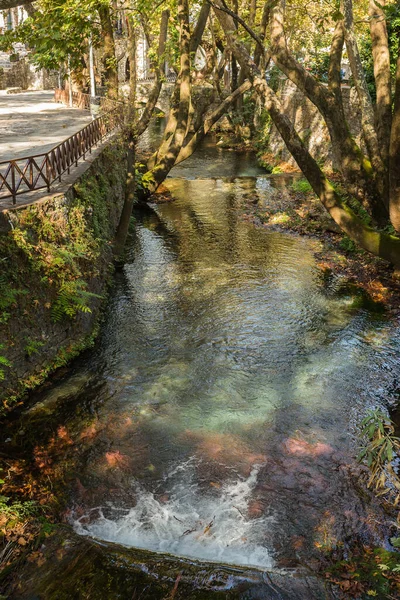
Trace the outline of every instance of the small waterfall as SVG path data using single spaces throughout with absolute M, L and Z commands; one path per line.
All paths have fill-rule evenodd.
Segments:
M 263 536 L 274 517 L 262 516 L 253 519 L 248 515 L 249 501 L 251 500 L 261 466 L 255 466 L 247 478 L 238 478 L 217 488 L 212 487 L 207 491 L 202 490 L 196 482 L 194 461 L 190 460 L 169 472 L 165 479 L 165 492 L 160 496 L 148 491 L 138 481 L 133 484 L 137 502 L 132 508 L 124 510 L 111 504 L 94 510 L 72 521 L 77 533 L 128 546 L 141 548 L 204 560 L 252 566 L 263 568 L 271 568 L 274 562 L 268 550 L 263 544 Z M 95 520 L 90 519 L 95 512 Z

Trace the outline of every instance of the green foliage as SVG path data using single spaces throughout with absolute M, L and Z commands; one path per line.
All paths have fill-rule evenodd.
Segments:
M 17 289 L 10 286 L 8 279 L 4 274 L 0 274 L 0 324 L 3 324 L 7 323 L 11 315 L 8 311 L 15 303 L 19 295 L 22 294 L 27 293 L 26 290 Z
M 77 195 L 76 204 L 85 208 L 85 212 L 90 218 L 90 225 L 93 231 L 95 240 L 103 241 L 109 237 L 111 233 L 109 229 L 110 224 L 109 219 L 109 209 L 106 201 L 109 190 L 109 185 L 105 176 L 99 173 L 96 177 L 88 177 L 75 184 L 74 188 Z
M 45 536 L 46 537 L 52 534 L 57 529 L 57 525 L 54 524 L 50 522 L 46 519 L 47 518 L 42 516 L 37 519 L 38 523 L 40 523 L 41 527 L 40 532 L 41 536 Z
M 155 182 L 155 180 L 153 174 L 149 171 L 141 174 L 139 186 L 140 184 L 141 188 L 141 189 L 145 190 L 151 187 Z
M 252 128 L 253 124 L 256 105 L 252 96 L 244 94 L 243 98 L 242 107 L 238 110 L 232 110 L 230 114 L 232 123 L 235 126 L 248 126 Z
M 143 176 L 147 169 L 146 170 L 146 165 L 142 163 L 136 163 L 135 168 L 135 180 L 136 188 L 139 192 L 143 192 L 145 190 L 145 186 L 143 182 Z
M 93 274 L 92 262 L 98 257 L 103 236 L 107 237 L 109 226 L 108 211 L 105 197 L 107 189 L 102 178 L 100 182 L 89 179 L 77 187 L 77 197 L 67 213 L 61 210 L 46 212 L 42 207 L 34 207 L 24 212 L 23 226 L 14 228 L 10 234 L 15 245 L 29 263 L 31 270 L 38 273 L 43 285 L 48 285 L 55 296 L 52 308 L 52 316 L 55 321 L 59 321 L 63 318 L 74 318 L 78 312 L 90 312 L 90 300 L 98 296 L 87 291 L 87 285 L 84 278 Z M 37 342 L 34 347 L 28 343 L 26 352 L 30 355 L 38 350 Z
M 1 355 L 0 356 L 0 381 L 4 380 L 5 376 L 4 368 L 3 370 L 1 367 L 1 366 L 10 367 L 11 365 L 10 361 L 5 357 Z M 0 350 L 3 350 L 4 346 L 3 344 L 0 344 Z
M 400 7 L 398 3 L 394 3 L 387 6 L 381 6 L 385 12 L 387 17 L 387 26 L 389 43 L 390 59 L 392 76 L 395 77 L 396 64 L 399 40 L 400 22 Z M 369 33 L 366 32 L 359 36 L 359 45 L 360 55 L 364 70 L 369 92 L 374 102 L 376 99 L 376 89 L 374 73 L 374 67 L 372 51 L 372 42 Z
M 73 318 L 80 312 L 85 313 L 91 313 L 91 309 L 88 303 L 94 298 L 101 298 L 101 296 L 87 291 L 87 283 L 82 280 L 75 280 L 73 281 L 65 281 L 61 284 L 56 301 L 54 303 L 52 309 L 52 316 L 54 321 L 57 322 L 62 321 L 64 317 Z
M 387 19 L 387 23 L 391 64 L 391 68 L 392 76 L 395 77 L 396 71 L 396 65 L 397 59 L 400 40 L 400 6 L 398 2 L 395 2 L 382 7 L 386 14 Z
M 365 35 L 360 38 L 359 46 L 360 56 L 364 69 L 365 77 L 369 92 L 372 99 L 374 102 L 376 99 L 376 90 L 374 74 L 374 70 L 372 50 L 372 44 L 371 39 L 369 35 Z
M 303 178 L 294 181 L 291 186 L 292 190 L 296 192 L 305 194 L 311 192 L 312 188 L 310 184 L 307 179 Z
M 37 353 L 44 344 L 44 342 L 39 341 L 28 338 L 24 349 L 26 354 L 29 356 L 33 356 L 32 355 Z
M 327 573 L 331 581 L 337 585 L 346 595 L 342 597 L 367 598 L 398 598 L 398 593 L 400 589 L 400 556 L 398 552 L 391 552 L 381 548 L 372 549 L 365 546 L 362 550 L 355 551 L 349 558 L 337 562 L 328 569 Z
M 265 153 L 268 147 L 270 137 L 270 133 L 272 121 L 269 113 L 263 106 L 259 119 L 259 123 L 254 142 L 258 157 Z
M 20 501 L 18 500 L 10 502 L 10 498 L 0 494 L 0 513 L 6 517 L 10 521 L 17 523 L 33 516 L 37 516 L 43 509 L 34 501 Z
M 273 65 L 268 71 L 267 77 L 269 86 L 273 89 L 273 91 L 277 92 L 279 87 L 280 83 L 285 79 L 280 70 L 277 66 Z
M 358 248 L 355 242 L 350 238 L 346 235 L 343 235 L 342 239 L 340 241 L 339 246 L 344 252 L 349 253 L 353 253 L 357 252 Z
M 393 459 L 400 449 L 400 438 L 394 435 L 395 429 L 393 423 L 387 415 L 379 410 L 374 410 L 369 412 L 361 423 L 361 432 L 366 440 L 366 444 L 358 456 L 358 461 L 365 461 L 370 470 L 370 477 L 368 483 L 368 487 L 373 487 L 379 495 L 389 494 L 390 490 L 387 486 L 388 481 L 400 492 L 400 482 L 391 465 Z M 400 501 L 400 494 L 396 495 Z
M 31 54 L 31 59 L 39 68 L 58 69 L 62 65 L 67 65 L 69 60 L 71 68 L 79 70 L 82 68 L 82 57 L 87 53 L 88 39 L 91 34 L 94 45 L 100 45 L 101 37 L 96 8 L 101 4 L 109 4 L 108 0 L 87 0 L 83 2 L 76 0 L 42 0 L 37 5 L 35 12 L 18 27 L 13 31 L 6 32 L 1 38 L 0 49 L 7 51 L 11 50 L 14 42 L 23 42 L 35 51 Z
M 335 189 L 342 199 L 347 206 L 357 215 L 364 225 L 371 226 L 373 225 L 371 217 L 366 210 L 360 203 L 360 202 L 348 193 L 342 184 L 338 183 L 334 184 Z
M 312 58 L 309 68 L 313 75 L 315 75 L 320 81 L 324 82 L 328 82 L 328 72 L 329 68 L 330 56 L 328 52 L 319 51 Z

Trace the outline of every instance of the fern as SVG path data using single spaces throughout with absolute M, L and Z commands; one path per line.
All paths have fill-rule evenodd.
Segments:
M 73 318 L 78 312 L 87 313 L 92 313 L 91 309 L 89 305 L 90 300 L 96 298 L 102 298 L 98 295 L 87 291 L 87 283 L 80 279 L 72 281 L 64 281 L 60 287 L 57 298 L 52 307 L 52 317 L 55 322 L 61 321 L 64 317 Z
M 14 304 L 18 296 L 19 295 L 28 293 L 24 290 L 16 289 L 11 287 L 5 275 L 0 275 L 0 324 L 4 324 L 7 323 L 11 315 L 7 310 L 9 308 Z
M 5 357 L 1 355 L 0 356 L 0 365 L 3 366 L 10 367 L 11 365 L 10 361 Z M 5 378 L 5 374 L 4 370 L 0 367 L 0 381 L 4 380 Z M 0 344 L 0 349 L 1 351 L 4 347 L 4 345 Z

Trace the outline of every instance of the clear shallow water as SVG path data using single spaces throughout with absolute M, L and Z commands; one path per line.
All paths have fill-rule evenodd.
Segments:
M 182 179 L 183 167 L 174 169 L 167 184 L 176 202 L 155 207 L 153 212 L 137 213 L 124 272 L 119 274 L 98 348 L 69 377 L 49 391 L 37 411 L 61 399 L 72 398 L 80 408 L 79 419 L 66 418 L 65 431 L 82 447 L 79 473 L 73 486 L 70 519 L 79 533 L 123 544 L 200 559 L 267 568 L 308 563 L 320 550 L 356 539 L 370 541 L 379 538 L 374 505 L 360 498 L 354 474 L 354 425 L 368 407 L 391 400 L 399 373 L 399 334 L 389 322 L 355 306 L 353 296 L 339 291 L 339 282 L 323 283 L 313 257 L 311 240 L 259 230 L 238 219 L 238 208 L 243 198 L 257 194 L 260 202 L 268 202 L 272 185 L 283 185 L 285 178 L 206 178 L 208 171 L 200 159 L 196 179 Z

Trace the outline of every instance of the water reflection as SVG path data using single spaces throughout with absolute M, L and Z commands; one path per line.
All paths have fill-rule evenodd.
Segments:
M 321 544 L 334 545 L 353 536 L 371 540 L 378 534 L 370 528 L 372 507 L 366 508 L 356 492 L 348 466 L 353 463 L 353 421 L 371 402 L 384 401 L 399 367 L 394 355 L 399 344 L 387 322 L 372 319 L 366 311 L 353 309 L 350 297 L 324 288 L 316 270 L 310 242 L 292 236 L 261 231 L 242 222 L 236 214 L 243 195 L 255 190 L 265 202 L 270 188 L 255 178 L 237 179 L 167 180 L 176 202 L 156 207 L 156 212 L 139 215 L 124 274 L 120 275 L 99 350 L 88 367 L 107 383 L 96 399 L 96 418 L 80 436 L 91 444 L 75 495 L 79 510 L 74 511 L 76 530 L 104 539 L 193 557 L 266 567 L 309 559 Z
M 242 201 L 255 195 L 261 204 L 271 203 L 271 187 L 285 184 L 285 178 L 248 177 L 197 179 L 170 178 L 167 184 L 176 200 L 137 214 L 125 268 L 117 277 L 104 328 L 96 350 L 77 362 L 72 372 L 41 395 L 40 401 L 28 411 L 18 444 L 25 444 L 31 431 L 34 467 L 71 485 L 70 517 L 78 532 L 126 544 L 210 560 L 262 567 L 307 565 L 318 552 L 357 539 L 366 542 L 378 539 L 379 512 L 373 501 L 359 495 L 354 457 L 354 424 L 370 405 L 390 402 L 397 388 L 399 333 L 385 318 L 356 307 L 351 291 L 341 289 L 338 282 L 323 283 L 314 262 L 312 241 L 257 229 L 237 217 Z

